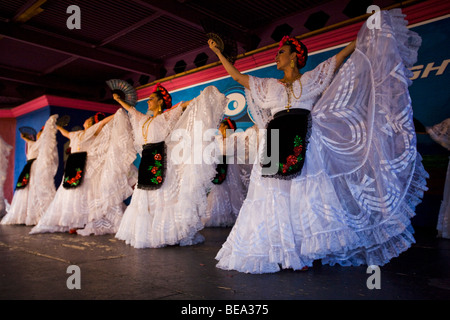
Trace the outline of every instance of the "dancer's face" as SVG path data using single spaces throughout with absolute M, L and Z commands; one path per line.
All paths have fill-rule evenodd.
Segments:
M 291 53 L 291 50 L 289 45 L 283 45 L 279 50 L 275 58 L 276 63 L 278 71 L 279 70 L 284 70 L 290 66 L 291 59 L 292 60 L 296 61 L 296 53 L 294 52 Z
M 148 110 L 154 112 L 159 111 L 160 108 L 162 108 L 162 99 L 159 99 L 157 95 L 155 94 L 151 94 L 147 102 L 148 104 Z

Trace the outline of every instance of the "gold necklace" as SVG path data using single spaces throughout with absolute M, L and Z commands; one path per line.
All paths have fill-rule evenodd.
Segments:
M 292 107 L 291 104 L 291 96 L 289 92 L 289 91 L 291 92 L 293 97 L 297 100 L 299 100 L 302 95 L 302 84 L 300 80 L 301 76 L 302 75 L 298 75 L 295 80 L 291 83 L 285 83 L 285 87 L 287 95 L 288 103 L 286 107 L 285 105 L 285 110 L 286 108 L 288 113 L 290 111 L 288 110 Z M 297 79 L 299 81 L 300 89 L 300 95 L 297 97 L 294 92 L 293 88 L 293 84 L 294 84 Z
M 142 136 L 143 134 L 145 145 L 147 142 L 148 130 L 149 126 L 153 120 L 156 116 L 150 116 L 152 117 L 148 117 L 148 118 L 144 123 L 142 126 Z M 148 125 L 147 123 L 148 121 Z

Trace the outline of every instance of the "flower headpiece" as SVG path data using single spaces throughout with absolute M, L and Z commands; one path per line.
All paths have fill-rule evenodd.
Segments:
M 96 124 L 105 118 L 105 114 L 101 112 L 98 112 L 93 116 L 94 124 Z
M 162 97 L 165 103 L 165 108 L 168 109 L 172 107 L 172 98 L 168 91 L 159 83 L 157 83 L 153 91 L 153 93 L 154 93 L 158 92 Z
M 234 130 L 236 129 L 234 125 L 232 123 L 229 117 L 225 118 L 225 119 L 227 122 L 229 127 Z
M 279 45 L 278 50 L 284 45 L 291 45 L 295 46 L 296 50 L 297 60 L 297 64 L 299 69 L 303 68 L 306 64 L 306 62 L 308 55 L 306 46 L 300 41 L 293 37 L 285 36 L 284 36 L 280 42 Z

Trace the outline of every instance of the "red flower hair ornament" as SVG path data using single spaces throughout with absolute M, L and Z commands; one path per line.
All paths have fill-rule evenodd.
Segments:
M 229 127 L 234 130 L 236 129 L 230 120 L 231 119 L 227 117 L 226 120 L 228 124 Z
M 172 107 L 172 98 L 168 91 L 159 83 L 157 83 L 152 93 L 157 93 L 161 95 L 165 103 L 165 109 L 168 109 Z
M 93 118 L 94 122 L 94 124 L 98 123 L 99 122 L 105 118 L 105 114 L 101 112 L 97 112 L 94 116 Z
M 278 49 L 279 51 L 281 47 L 285 45 L 293 45 L 295 48 L 297 57 L 297 61 L 298 69 L 302 69 L 306 64 L 306 62 L 308 55 L 306 46 L 300 41 L 293 37 L 285 36 L 284 36 L 280 42 L 279 45 Z

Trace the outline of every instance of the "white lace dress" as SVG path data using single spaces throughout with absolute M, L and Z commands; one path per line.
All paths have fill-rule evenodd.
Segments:
M 12 148 L 12 146 L 5 142 L 1 136 L 0 138 L 0 155 L 1 153 L 0 160 L 0 219 L 6 214 L 6 208 L 10 209 L 9 208 L 9 202 L 4 197 L 4 185 L 6 180 L 9 158 Z
M 45 212 L 52 201 L 56 191 L 54 180 L 58 167 L 58 156 L 56 136 L 56 121 L 59 115 L 52 115 L 46 122 L 46 123 L 38 141 L 31 141 L 27 143 L 27 160 L 35 159 L 31 166 L 29 184 L 24 188 L 15 190 L 12 202 L 7 212 L 6 216 L 2 219 L 1 224 L 17 224 L 36 225 Z
M 325 264 L 356 265 L 383 265 L 409 248 L 414 241 L 410 220 L 426 188 L 427 175 L 421 163 L 421 157 L 417 152 L 411 104 L 408 89 L 410 83 L 408 69 L 416 60 L 420 37 L 407 29 L 404 17 L 399 10 L 381 12 L 382 28 L 370 30 L 364 25 L 358 34 L 356 50 L 334 77 L 335 56 L 329 59 L 301 77 L 303 93 L 300 99 L 293 101 L 292 107 L 311 110 L 312 123 L 305 163 L 300 175 L 290 180 L 261 177 L 261 166 L 257 163 L 253 166 L 248 193 L 232 231 L 216 257 L 219 268 L 250 273 L 263 273 L 276 272 L 283 268 L 301 269 L 319 259 Z M 277 80 L 250 77 L 250 90 L 246 91 L 249 108 L 259 128 L 264 128 L 270 119 L 288 103 L 285 89 Z M 297 94 L 300 89 L 296 81 L 294 89 Z
M 164 181 L 160 188 L 152 190 L 135 187 L 131 201 L 125 212 L 119 229 L 116 235 L 117 238 L 136 248 L 156 248 L 171 245 L 191 245 L 203 241 L 203 237 L 197 232 L 204 227 L 202 221 L 206 212 L 206 192 L 211 186 L 215 171 L 215 164 L 203 161 L 202 153 L 213 141 L 201 139 L 206 130 L 216 130 L 224 112 L 226 104 L 226 98 L 215 87 L 211 86 L 204 89 L 200 95 L 192 101 L 183 113 L 181 107 L 175 106 L 155 118 L 147 127 L 148 117 L 136 111 L 130 113 L 137 151 L 141 154 L 144 143 L 154 143 L 165 141 L 167 153 L 166 172 Z M 177 158 L 180 152 L 186 157 L 181 161 Z M 148 141 L 144 141 L 143 130 L 147 133 Z
M 126 206 L 123 201 L 132 194 L 132 186 L 136 183 L 137 172 L 133 162 L 136 157 L 133 145 L 131 127 L 128 117 L 123 110 L 118 110 L 111 121 L 105 125 L 96 137 L 95 133 L 98 129 L 99 123 L 85 130 L 70 132 L 70 147 L 73 152 L 88 152 L 83 180 L 79 187 L 71 189 L 63 188 L 63 181 L 57 191 L 54 198 L 49 207 L 37 225 L 31 230 L 30 234 L 60 232 L 66 232 L 72 229 L 78 229 L 76 233 L 85 236 L 92 235 L 112 234 L 116 233 Z
M 438 216 L 437 229 L 438 233 L 438 237 L 446 238 L 449 239 L 450 237 L 450 157 L 449 162 L 447 169 L 445 184 L 444 189 L 443 198 Z M 431 127 L 427 127 L 426 130 L 432 139 L 448 150 L 450 150 L 450 118 L 443 120 L 442 122 Z
M 226 138 L 226 150 L 224 150 L 223 141 L 223 135 L 216 136 L 216 140 L 220 155 L 227 154 L 227 168 L 225 180 L 219 184 L 214 184 L 208 194 L 205 227 L 229 227 L 234 225 L 242 205 L 246 197 L 251 169 L 253 162 L 248 162 L 253 149 L 256 150 L 256 131 L 253 127 L 244 131 L 236 132 Z

